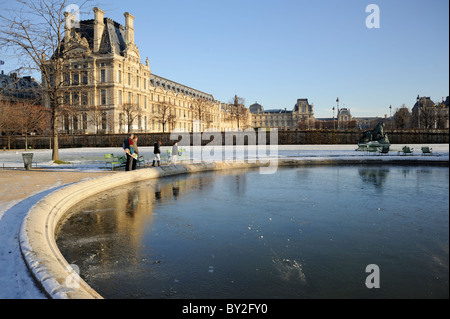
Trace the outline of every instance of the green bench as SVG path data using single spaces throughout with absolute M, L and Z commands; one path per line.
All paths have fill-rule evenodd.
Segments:
M 413 148 L 407 147 L 409 146 L 404 146 L 401 151 L 398 152 L 400 156 L 400 153 L 403 153 L 403 155 L 407 155 L 409 154 L 413 155 Z
M 112 171 L 113 170 L 115 166 L 120 167 L 121 167 L 120 157 L 117 157 L 112 154 L 106 154 L 104 155 L 105 159 L 105 169 L 107 169 L 107 166 L 110 165 Z
M 382 155 L 386 155 L 389 154 L 390 148 L 390 146 L 382 146 L 382 149 L 378 152 Z
M 366 151 L 370 154 L 371 153 L 377 153 L 378 151 L 378 146 L 373 145 L 369 145 Z
M 427 146 L 423 146 L 421 149 L 422 153 L 422 155 L 432 155 L 432 148 L 431 148 Z

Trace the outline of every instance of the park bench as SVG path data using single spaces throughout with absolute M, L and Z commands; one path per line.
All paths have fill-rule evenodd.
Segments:
M 117 157 L 120 163 L 120 167 L 126 167 L 127 163 L 127 159 L 126 155 L 121 155 Z M 143 164 L 145 168 L 145 160 L 143 155 L 142 155 L 137 158 L 137 165 L 141 166 Z
M 382 155 L 384 155 L 389 154 L 390 148 L 390 146 L 382 146 L 382 149 L 378 152 Z
M 145 168 L 145 160 L 143 155 L 139 155 L 141 156 L 138 156 L 137 161 L 137 165 L 142 166 L 140 165 L 144 165 Z
M 423 146 L 421 149 L 423 155 L 432 155 L 432 148 L 431 148 L 427 146 Z
M 119 158 L 118 159 L 120 163 L 120 167 L 125 167 L 127 163 L 127 159 L 126 155 L 121 155 L 117 157 Z
M 116 157 L 112 154 L 106 154 L 104 155 L 105 159 L 105 170 L 109 164 L 111 166 L 111 170 L 114 170 L 115 165 L 116 166 L 121 167 L 121 163 L 118 157 Z
M 373 153 L 377 153 L 378 151 L 378 146 L 373 145 L 369 145 L 367 149 L 368 154 Z
M 409 146 L 404 146 L 400 152 L 399 150 L 399 155 L 402 151 L 403 155 L 411 154 L 412 156 L 413 152 L 413 148 L 407 147 Z

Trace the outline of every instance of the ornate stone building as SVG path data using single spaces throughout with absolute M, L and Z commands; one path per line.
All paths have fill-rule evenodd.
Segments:
M 37 104 L 41 104 L 41 87 L 39 83 L 33 78 L 29 76 L 19 77 L 14 72 L 10 75 L 4 74 L 3 70 L 0 75 L 0 101 L 3 99 L 13 101 L 30 100 Z
M 153 132 L 169 132 L 176 129 L 191 131 L 203 131 L 207 129 L 225 130 L 227 126 L 226 113 L 222 108 L 222 104 L 211 95 L 151 73 L 148 57 L 142 64 L 140 52 L 134 40 L 134 17 L 129 12 L 124 13 L 125 27 L 104 16 L 105 12 L 98 8 L 93 8 L 95 19 L 79 21 L 79 26 L 71 28 L 71 14 L 66 13 L 63 56 L 64 70 L 61 81 L 65 82 L 62 91 L 64 101 L 58 128 L 62 133 L 98 133 Z M 50 100 L 46 96 L 45 105 L 50 107 Z
M 294 130 L 298 128 L 313 129 L 315 119 L 314 117 L 313 104 L 309 104 L 308 99 L 298 99 L 292 110 L 282 109 L 278 109 L 264 110 L 263 106 L 257 103 L 253 104 L 249 108 L 251 115 L 251 123 L 254 128 L 277 128 L 281 130 Z
M 414 128 L 425 129 L 442 129 L 449 128 L 449 97 L 445 100 L 440 103 L 436 104 L 432 101 L 430 97 L 423 97 L 417 96 L 416 101 L 412 109 L 412 125 Z

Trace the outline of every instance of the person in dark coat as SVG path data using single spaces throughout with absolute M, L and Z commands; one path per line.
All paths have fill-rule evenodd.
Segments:
M 132 169 L 133 163 L 134 143 L 133 139 L 134 135 L 133 133 L 130 133 L 128 137 L 124 140 L 123 145 L 124 150 L 126 154 L 127 160 L 125 170 L 127 171 L 131 171 Z
M 138 138 L 139 137 L 135 136 L 133 138 L 133 145 L 134 153 L 135 155 L 133 157 L 132 170 L 136 170 L 137 162 L 139 156 L 139 152 L 137 142 L 138 142 Z
M 157 165 L 160 166 L 161 157 L 160 156 L 161 152 L 160 150 L 160 146 L 163 144 L 159 140 L 154 143 L 154 149 L 155 159 L 153 161 L 152 165 L 154 168 L 156 161 L 157 163 Z

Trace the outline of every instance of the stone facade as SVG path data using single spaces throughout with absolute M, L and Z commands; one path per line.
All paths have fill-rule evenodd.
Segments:
M 282 109 L 278 109 L 264 110 L 263 106 L 257 103 L 253 104 L 249 108 L 251 115 L 251 125 L 255 128 L 277 128 L 281 130 L 293 130 L 300 128 L 313 129 L 315 119 L 314 117 L 313 104 L 309 104 L 308 99 L 298 99 L 292 110 Z
M 129 12 L 124 13 L 125 27 L 104 16 L 105 12 L 98 8 L 93 8 L 95 19 L 80 21 L 78 27 L 70 28 L 72 16 L 66 12 L 66 27 L 64 37 L 64 71 L 60 80 L 64 82 L 61 92 L 64 102 L 61 110 L 58 130 L 62 133 L 125 133 L 130 131 L 139 133 L 168 132 L 175 130 L 196 131 L 203 131 L 207 129 L 224 131 L 236 127 L 236 120 L 226 111 L 234 106 L 223 107 L 224 103 L 215 100 L 212 95 L 151 73 L 148 57 L 142 64 L 140 52 L 134 41 L 134 17 Z M 50 107 L 48 95 L 44 100 L 45 106 Z
M 23 100 L 30 100 L 37 104 L 41 104 L 41 87 L 39 83 L 33 78 L 29 76 L 19 77 L 14 73 L 10 75 L 7 75 L 2 71 L 0 75 L 0 100 L 9 100 L 15 102 Z

